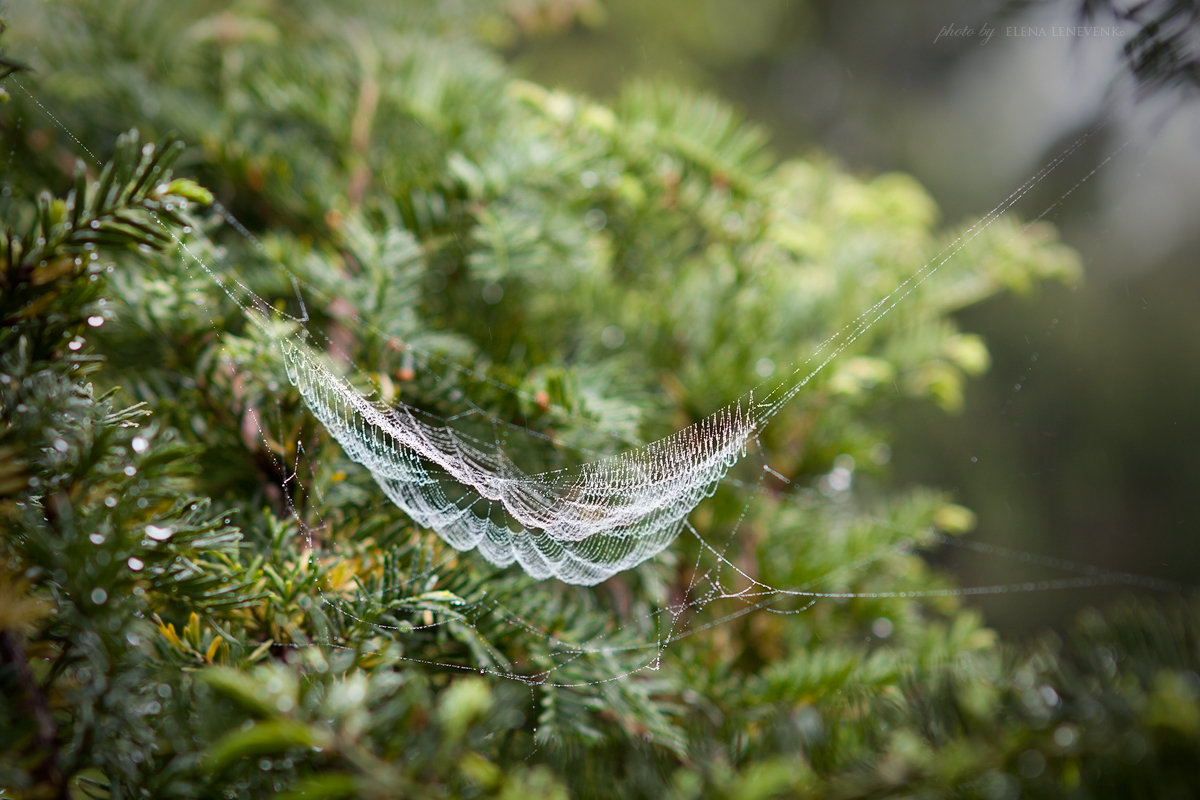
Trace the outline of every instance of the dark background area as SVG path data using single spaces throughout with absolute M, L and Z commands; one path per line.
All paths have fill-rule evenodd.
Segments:
M 566 34 L 525 37 L 509 53 L 518 69 L 541 83 L 582 90 L 604 100 L 638 77 L 664 78 L 720 94 L 770 130 L 776 156 L 829 152 L 862 175 L 897 170 L 915 175 L 937 199 L 947 226 L 968 223 L 985 213 L 1098 121 L 1109 120 L 1078 153 L 1017 208 L 1023 219 L 1044 215 L 1084 257 L 1085 280 L 1076 288 L 1044 287 L 987 303 L 961 315 L 961 325 L 986 337 L 994 360 L 988 375 L 970 385 L 965 411 L 953 417 L 926 405 L 897 408 L 892 480 L 946 487 L 980 516 L 971 540 L 1192 585 L 1200 561 L 1200 513 L 1197 509 L 1200 375 L 1200 284 L 1195 256 L 1200 240 L 1200 101 L 1185 89 L 1138 90 L 1121 49 L 1139 29 L 1098 16 L 1093 35 L 1066 34 L 1062 27 L 1081 25 L 1079 2 L 1028 4 L 976 2 L 785 2 L 781 0 L 682 0 L 654 3 L 614 0 L 595 7 L 572 2 Z M 1092 591 L 1016 592 L 974 600 L 1000 629 L 1026 633 L 1062 622 L 1084 603 L 1108 603 L 1121 590 L 1106 586 Z M 937 555 L 967 586 L 1052 577 L 1056 574 L 1022 561 L 951 549 Z M 527 21 L 530 30 L 556 21 L 544 15 Z

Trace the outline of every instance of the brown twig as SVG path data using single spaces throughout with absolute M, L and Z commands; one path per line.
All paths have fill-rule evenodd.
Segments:
M 351 121 L 350 138 L 350 148 L 357 162 L 352 171 L 347 189 L 347 198 L 352 209 L 361 205 L 370 181 L 369 155 L 371 130 L 380 97 L 380 87 L 376 77 L 378 57 L 373 48 L 364 38 L 358 48 L 363 67 L 363 75 L 355 110 Z
M 34 721 L 35 737 L 31 749 L 35 748 L 45 754 L 32 774 L 41 786 L 48 790 L 46 797 L 62 800 L 68 798 L 67 787 L 59 762 L 57 726 L 51 713 L 47 699 L 31 669 L 21 643 L 12 631 L 0 631 L 0 664 L 10 667 L 16 677 L 21 690 L 24 707 Z

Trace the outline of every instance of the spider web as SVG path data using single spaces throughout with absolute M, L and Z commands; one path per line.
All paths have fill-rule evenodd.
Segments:
M 458 621 L 473 626 L 490 616 L 545 639 L 554 647 L 552 666 L 523 672 L 494 650 L 480 656 L 481 672 L 538 685 L 575 686 L 574 681 L 553 677 L 581 658 L 600 658 L 612 664 L 611 682 L 658 664 L 669 645 L 757 611 L 792 614 L 809 610 L 818 600 L 910 598 L 1046 591 L 1120 584 L 1160 590 L 1176 588 L 1166 582 L 1003 548 L 938 537 L 939 542 L 1068 572 L 1071 576 L 998 585 L 916 590 L 846 591 L 820 589 L 841 574 L 865 571 L 873 561 L 914 546 L 910 537 L 857 561 L 840 564 L 803 586 L 771 586 L 740 567 L 730 553 L 751 505 L 762 496 L 767 480 L 787 480 L 772 470 L 758 443 L 759 434 L 816 376 L 1013 207 L 1097 133 L 1098 127 L 1073 143 L 949 245 L 827 339 L 780 380 L 758 386 L 689 427 L 643 446 L 555 470 L 527 472 L 510 459 L 502 437 L 489 441 L 467 434 L 450 420 L 402 403 L 387 404 L 359 389 L 311 342 L 319 337 L 305 313 L 282 322 L 268 302 L 189 243 L 178 241 L 189 261 L 222 288 L 277 347 L 289 377 L 310 411 L 351 458 L 369 472 L 386 497 L 420 526 L 430 529 L 458 551 L 474 551 L 498 568 L 515 565 L 533 577 L 590 587 L 661 554 L 683 533 L 700 543 L 683 595 L 646 616 L 581 642 L 563 639 L 499 597 L 457 603 L 456 613 L 436 621 L 416 605 L 408 609 L 427 621 L 406 629 L 439 627 Z M 724 483 L 749 491 L 742 515 L 719 543 L 707 540 L 689 518 Z M 381 591 L 348 598 L 322 593 L 321 602 L 336 613 L 357 619 L 363 605 L 405 606 Z M 734 609 L 691 625 L 688 614 L 723 601 L 735 601 Z M 753 454 L 762 460 L 756 479 L 732 477 L 730 469 Z M 488 422 L 552 447 L 544 434 L 492 417 Z M 434 579 L 453 554 L 420 566 L 414 577 Z M 304 304 L 320 293 L 288 274 Z M 229 212 L 222 212 L 236 233 L 263 247 Z M 426 370 L 438 357 L 406 342 L 405 352 L 419 352 Z M 1115 152 L 1071 187 L 1052 209 L 1106 164 Z M 770 493 L 774 500 L 795 502 L 799 495 L 787 489 Z M 301 464 L 285 465 L 289 481 L 300 481 Z M 258 435 L 269 439 L 269 420 L 255 419 Z M 470 413 L 488 416 L 486 410 L 464 398 Z M 372 620 L 381 631 L 405 627 Z M 94 163 L 86 146 L 63 128 Z
M 503 567 L 515 563 L 536 579 L 552 577 L 571 584 L 595 585 L 658 554 L 678 536 L 691 512 L 746 453 L 748 442 L 833 360 L 896 307 L 909 294 L 965 248 L 1088 140 L 1084 135 L 913 274 L 821 344 L 815 353 L 756 403 L 753 390 L 686 429 L 642 447 L 573 468 L 533 474 L 522 471 L 499 446 L 466 437 L 450 426 L 424 423 L 413 408 L 403 404 L 387 407 L 371 401 L 338 375 L 311 348 L 291 337 L 277 337 L 291 379 L 310 409 L 353 460 L 365 467 L 390 499 L 417 523 L 431 529 L 458 550 L 476 550 L 491 563 Z
M 843 574 L 868 570 L 872 562 L 914 547 L 911 537 L 857 561 L 840 564 L 803 586 L 781 587 L 762 582 L 736 564 L 728 552 L 740 533 L 741 521 L 723 535 L 723 545 L 707 541 L 689 519 L 694 510 L 724 483 L 749 491 L 742 519 L 771 479 L 787 481 L 770 467 L 758 443 L 758 435 L 819 373 L 1047 177 L 1097 133 L 1099 127 L 1080 138 L 928 262 L 825 341 L 781 381 L 757 387 L 693 425 L 663 439 L 573 467 L 533 473 L 523 471 L 508 456 L 501 436 L 489 441 L 460 431 L 453 421 L 402 403 L 385 404 L 357 389 L 308 339 L 311 332 L 281 335 L 264 314 L 265 302 L 252 296 L 239 305 L 271 333 L 287 364 L 288 375 L 309 407 L 350 458 L 364 467 L 396 506 L 458 550 L 473 550 L 497 567 L 518 566 L 534 578 L 592 586 L 657 555 L 683 533 L 699 542 L 699 554 L 681 600 L 584 643 L 562 640 L 498 598 L 461 606 L 461 618 L 473 626 L 494 615 L 555 645 L 556 664 L 536 672 L 512 671 L 501 653 L 491 653 L 485 673 L 539 685 L 571 687 L 578 683 L 551 677 L 580 658 L 633 657 L 608 680 L 618 680 L 658 664 L 670 645 L 754 612 L 801 614 L 820 600 L 937 598 L 1076 589 L 1118 584 L 1162 591 L 1178 589 L 1170 582 L 938 535 L 937 543 L 1070 573 L 1068 577 L 1027 580 L 1005 584 L 916 590 L 836 591 L 817 588 Z M 762 460 L 758 478 L 751 482 L 730 476 L 731 467 L 753 454 Z M 722 601 L 736 601 L 736 608 L 697 624 L 687 624 L 689 614 Z M 1044 216 L 1106 165 L 1115 152 L 1081 178 L 1037 218 Z M 542 434 L 492 417 L 489 421 L 552 446 Z M 326 596 L 323 601 L 342 614 L 354 615 L 346 600 Z M 629 633 L 656 629 L 653 639 L 629 638 Z M 798 494 L 772 492 L 772 496 L 794 503 Z M 422 573 L 435 576 L 451 555 Z M 488 415 L 485 409 L 471 404 L 469 414 Z M 421 352 L 425 364 L 435 359 L 435 353 Z M 236 296 L 245 288 L 225 285 Z M 197 259 L 217 281 L 221 277 Z

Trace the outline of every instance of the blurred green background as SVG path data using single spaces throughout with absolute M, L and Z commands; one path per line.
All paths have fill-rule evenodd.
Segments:
M 1121 49 L 1137 31 L 1100 17 L 1083 36 L 1063 29 L 1081 24 L 1079 1 L 1043 3 L 732 0 L 512 3 L 521 33 L 507 51 L 518 71 L 545 85 L 581 90 L 605 100 L 637 77 L 661 78 L 721 94 L 770 129 L 778 156 L 827 151 L 862 175 L 901 169 L 916 176 L 933 194 L 950 224 L 980 217 L 1100 120 L 1109 122 L 1017 208 L 1023 220 L 1044 215 L 1085 258 L 1086 280 L 1076 288 L 1045 286 L 1022 297 L 1004 296 L 960 315 L 966 329 L 983 333 L 993 353 L 993 369 L 969 387 L 965 410 L 954 418 L 915 403 L 895 415 L 894 481 L 948 487 L 980 515 L 975 540 L 1192 585 L 1200 559 L 1197 448 L 1200 424 L 1194 409 L 1200 390 L 1200 284 L 1194 256 L 1200 243 L 1200 104 L 1184 93 L 1136 91 Z M 995 626 L 1018 634 L 1061 623 L 1082 604 L 1112 600 L 1114 588 L 1088 591 L 1012 593 L 975 600 Z M 1036 565 L 957 550 L 939 554 L 967 586 L 1042 578 Z

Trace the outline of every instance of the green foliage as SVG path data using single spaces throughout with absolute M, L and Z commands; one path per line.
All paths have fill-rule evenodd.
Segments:
M 887 430 L 880 415 L 900 394 L 957 408 L 965 379 L 988 366 L 984 343 L 956 329 L 950 313 L 998 292 L 1076 275 L 1077 262 L 1046 227 L 997 222 L 878 321 L 862 312 L 950 244 L 930 198 L 907 176 L 853 177 L 822 158 L 777 162 L 761 133 L 721 103 L 667 86 L 635 85 L 611 108 L 514 79 L 482 43 L 523 22 L 481 4 L 455 19 L 422 4 L 364 3 L 352 19 L 311 2 L 276 8 L 203 2 L 103 4 L 82 1 L 23 9 L 9 34 L 38 71 L 12 93 L 1 127 L 8 153 L 0 272 L 0 785 L 18 797 L 776 796 L 1130 794 L 1159 784 L 1193 789 L 1198 717 L 1196 608 L 1129 608 L 1023 653 L 1000 643 L 916 551 L 970 527 L 970 514 L 934 491 L 885 492 Z M 657 560 L 591 591 L 538 582 L 450 550 L 403 518 L 314 422 L 289 384 L 272 337 L 242 316 L 243 287 L 300 316 L 315 342 L 356 365 L 362 387 L 445 418 L 490 440 L 502 434 L 518 463 L 558 468 L 676 430 L 760 385 L 812 372 L 831 333 L 863 330 L 762 433 L 761 453 L 692 516 L 698 534 L 763 583 L 857 596 L 837 600 L 718 598 L 693 573 L 713 558 L 696 540 L 682 540 Z M 247 237 L 208 208 L 216 198 L 250 229 Z M 126 126 L 187 143 L 142 146 Z M 102 168 L 77 159 L 115 140 Z M 764 482 L 763 458 L 791 484 Z

